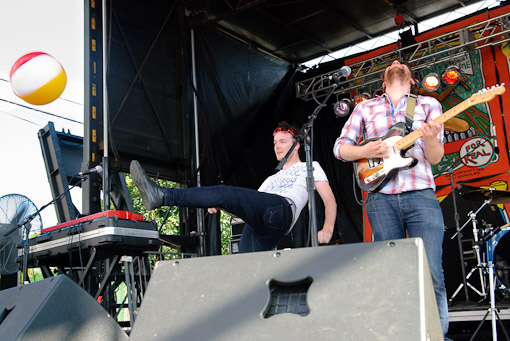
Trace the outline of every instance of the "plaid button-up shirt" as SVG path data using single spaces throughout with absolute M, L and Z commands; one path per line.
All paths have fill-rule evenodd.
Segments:
M 356 145 L 363 140 L 383 137 L 393 125 L 399 122 L 405 122 L 407 100 L 409 96 L 403 96 L 395 108 L 388 96 L 384 95 L 363 102 L 356 106 L 343 128 L 340 136 L 336 141 L 334 147 L 334 156 L 342 161 L 339 153 L 340 147 L 344 144 Z M 435 185 L 431 165 L 426 159 L 424 153 L 424 140 L 420 138 L 415 141 L 413 147 L 404 154 L 418 160 L 417 165 L 410 169 L 401 169 L 393 176 L 379 192 L 389 194 L 393 194 L 416 190 L 431 188 L 435 190 Z M 415 107 L 412 130 L 420 128 L 422 124 L 439 117 L 442 113 L 441 103 L 433 97 L 425 96 L 418 96 Z M 443 145 L 444 129 L 438 135 L 438 141 Z

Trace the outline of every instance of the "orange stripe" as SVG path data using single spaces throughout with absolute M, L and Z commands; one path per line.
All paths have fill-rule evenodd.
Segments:
M 21 98 L 28 102 L 32 104 L 38 105 L 42 105 L 47 104 L 58 98 L 62 93 L 65 88 L 67 79 L 64 69 L 58 75 L 43 86 L 38 89 L 32 93 L 27 95 L 22 96 Z

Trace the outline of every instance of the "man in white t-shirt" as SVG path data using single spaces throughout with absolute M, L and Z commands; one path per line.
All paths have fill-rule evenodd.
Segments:
M 275 248 L 280 238 L 289 233 L 297 220 L 308 199 L 306 180 L 307 171 L 305 162 L 301 161 L 298 152 L 301 144 L 297 144 L 287 160 L 281 171 L 267 178 L 258 190 L 223 185 L 198 187 L 185 189 L 167 188 L 161 188 L 148 177 L 138 161 L 132 160 L 130 169 L 134 184 L 138 187 L 146 210 L 151 210 L 161 206 L 174 206 L 208 208 L 208 213 L 217 213 L 220 209 L 232 215 L 243 219 L 246 224 L 243 230 L 239 246 L 239 253 L 270 250 Z M 332 237 L 336 216 L 337 204 L 326 175 L 318 162 L 313 162 L 313 173 L 316 189 L 324 203 L 325 211 L 325 218 L 323 227 L 318 233 L 318 243 L 328 243 Z M 278 161 L 283 159 L 294 143 L 297 129 L 286 122 L 281 122 L 273 133 L 275 154 Z

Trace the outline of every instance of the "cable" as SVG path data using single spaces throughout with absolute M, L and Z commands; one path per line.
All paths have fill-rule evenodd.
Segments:
M 357 196 L 356 185 L 355 186 L 356 182 L 354 171 L 352 174 L 353 182 L 352 180 L 353 186 L 353 191 L 354 197 L 358 205 L 362 206 L 365 205 L 366 201 L 362 199 L 360 201 Z
M 321 79 L 314 84 L 313 83 L 312 90 L 312 97 L 315 102 L 323 107 L 327 106 L 327 104 L 325 102 L 324 105 L 318 100 L 316 96 L 316 92 L 317 92 L 315 88 L 320 84 L 322 85 L 322 81 L 324 81 L 329 78 L 326 76 L 322 77 L 321 78 Z
M 0 98 L 0 100 L 10 104 L 16 105 L 27 109 L 32 110 L 46 114 L 52 116 L 62 119 L 70 121 L 76 123 L 83 124 L 83 122 L 82 122 L 68 118 L 58 115 L 41 110 L 37 109 L 21 104 L 10 101 Z
M 21 117 L 8 113 L 2 110 L 0 110 L 1 113 L 8 115 L 12 117 L 17 118 L 19 119 L 35 125 L 38 127 L 40 127 L 40 124 L 38 124 L 34 122 L 27 119 L 25 119 Z

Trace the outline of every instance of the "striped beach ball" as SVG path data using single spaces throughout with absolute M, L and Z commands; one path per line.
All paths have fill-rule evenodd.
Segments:
M 11 68 L 10 77 L 10 81 L 13 91 L 16 95 L 30 104 L 39 105 L 47 104 L 58 98 L 62 93 L 66 85 L 67 79 L 65 71 L 62 66 L 55 58 L 48 54 L 43 52 L 33 52 L 25 55 L 18 59 Z

